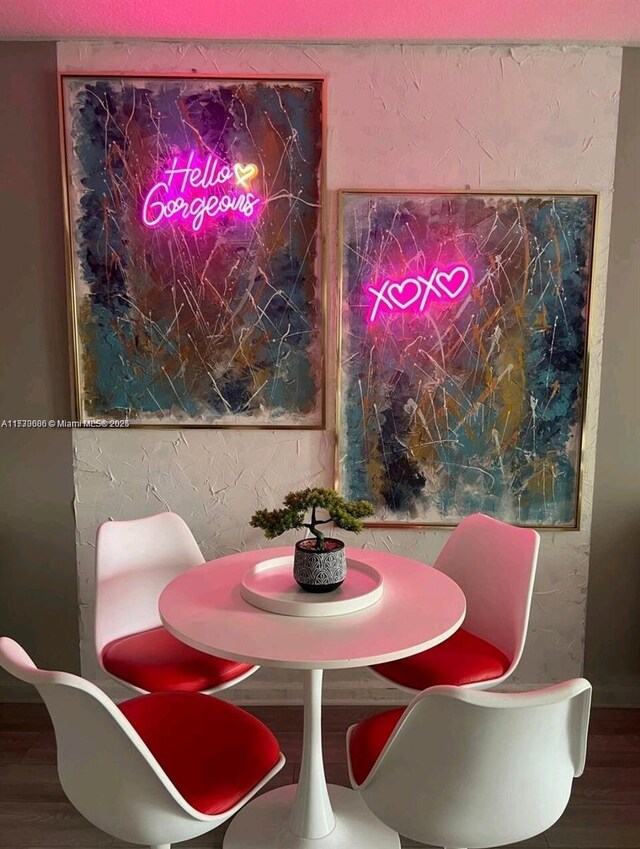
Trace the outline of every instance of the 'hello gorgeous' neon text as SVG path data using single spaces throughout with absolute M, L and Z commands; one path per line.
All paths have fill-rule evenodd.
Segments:
M 390 312 L 424 312 L 431 301 L 443 305 L 459 300 L 466 294 L 473 280 L 472 269 L 465 264 L 456 264 L 444 269 L 435 266 L 427 277 L 418 275 L 398 281 L 386 280 L 376 288 L 372 285 L 367 287 L 367 292 L 373 296 L 368 317 L 369 324 L 375 322 L 383 305 Z
M 195 232 L 199 231 L 207 218 L 214 218 L 227 213 L 235 213 L 239 218 L 252 219 L 263 199 L 247 189 L 249 182 L 258 175 L 257 165 L 236 163 L 233 167 L 211 153 L 203 161 L 194 150 L 185 154 L 176 155 L 162 172 L 159 179 L 148 191 L 144 200 L 142 214 L 143 223 L 149 227 L 156 227 L 167 221 L 185 223 Z

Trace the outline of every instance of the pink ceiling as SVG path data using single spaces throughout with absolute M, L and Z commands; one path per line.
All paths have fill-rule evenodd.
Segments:
M 0 0 L 0 38 L 40 38 L 127 37 L 168 39 L 305 40 L 309 41 L 398 40 L 451 42 L 539 42 L 550 41 L 640 44 L 640 0 Z

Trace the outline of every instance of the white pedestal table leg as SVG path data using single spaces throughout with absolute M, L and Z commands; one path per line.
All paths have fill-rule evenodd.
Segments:
M 298 786 L 291 785 L 268 792 L 249 802 L 235 817 L 229 826 L 223 842 L 224 849 L 340 849 L 399 849 L 400 841 L 398 835 L 378 820 L 366 807 L 357 793 L 348 788 L 326 784 L 323 761 L 321 733 L 321 710 L 322 670 L 305 671 L 304 694 L 304 724 L 302 762 Z
M 334 828 L 336 823 L 329 796 L 324 771 L 321 730 L 322 670 L 305 671 L 304 690 L 304 723 L 302 760 L 295 801 L 289 820 L 289 827 L 296 835 L 309 839 L 316 839 L 327 836 Z

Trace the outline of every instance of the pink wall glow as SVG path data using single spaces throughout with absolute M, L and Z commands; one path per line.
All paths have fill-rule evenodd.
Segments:
M 57 38 L 90 37 L 180 39 L 282 40 L 305 41 L 395 40 L 449 42 L 516 42 L 537 43 L 551 41 L 627 44 L 640 43 L 640 2 L 636 0 L 459 0 L 401 0 L 400 4 L 385 0 L 209 0 L 105 0 L 99 3 L 78 0 L 0 0 L 0 38 Z

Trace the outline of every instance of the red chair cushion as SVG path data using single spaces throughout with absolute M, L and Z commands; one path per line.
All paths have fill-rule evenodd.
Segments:
M 161 626 L 150 630 L 120 638 L 108 644 L 103 650 L 102 661 L 105 669 L 119 679 L 150 693 L 172 691 L 196 692 L 210 689 L 232 680 L 251 669 L 251 665 L 223 659 L 206 654 L 190 647 L 178 640 Z
M 510 663 L 507 657 L 493 645 L 461 628 L 445 641 L 431 649 L 400 660 L 373 666 L 373 669 L 384 677 L 399 685 L 419 690 L 438 685 L 452 685 L 456 686 L 487 681 L 499 678 L 508 670 Z
M 358 785 L 363 783 L 395 728 L 406 708 L 396 708 L 365 719 L 352 729 L 349 739 L 349 746 L 348 755 L 353 776 Z
M 280 756 L 279 744 L 269 729 L 255 717 L 234 705 L 200 693 L 157 693 L 138 697 L 120 704 L 120 709 L 144 741 L 183 798 L 195 809 L 207 815 L 219 814 L 230 809 L 246 796 L 275 766 Z

